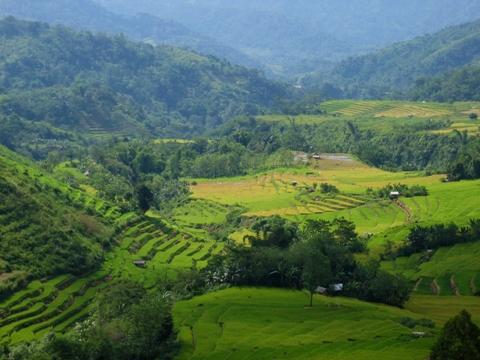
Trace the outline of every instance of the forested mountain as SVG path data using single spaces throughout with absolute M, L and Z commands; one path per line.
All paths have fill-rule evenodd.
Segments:
M 400 41 L 407 40 L 419 35 L 440 30 L 444 27 L 474 20 L 480 11 L 480 2 L 476 0 L 460 0 L 455 2 L 448 0 L 427 0 L 423 1 L 407 0 L 396 1 L 382 0 L 358 0 L 353 2 L 348 0 L 302 0 L 298 1 L 280 0 L 255 1 L 251 0 L 199 0 L 195 1 L 181 0 L 142 0 L 133 2 L 129 0 L 95 0 L 112 10 L 129 15 L 144 12 L 180 22 L 190 28 L 243 52 L 263 64 L 268 71 L 279 76 L 293 76 L 320 69 L 327 69 L 335 62 L 351 55 L 356 55 Z
M 167 135 L 197 133 L 209 127 L 215 126 L 240 113 L 255 114 L 275 104 L 276 99 L 286 95 L 288 91 L 286 87 L 267 80 L 255 71 L 232 65 L 224 61 L 171 47 L 154 47 L 147 44 L 130 42 L 122 36 L 112 37 L 85 32 L 79 33 L 62 27 L 8 18 L 0 22 L 0 86 L 1 90 L 0 111 L 5 119 L 0 124 L 13 137 L 17 136 L 18 124 L 27 121 L 24 126 L 39 135 L 47 129 L 42 125 L 39 130 L 34 124 L 43 122 L 54 128 L 46 135 L 57 132 L 60 137 L 71 136 L 64 133 L 75 129 L 78 135 L 104 131 L 130 134 Z M 10 135 L 2 131 L 2 137 L 9 139 Z
M 414 87 L 409 96 L 416 100 L 429 100 L 442 102 L 471 100 L 472 101 L 480 101 L 480 65 L 474 66 L 466 66 L 459 69 L 451 71 L 445 74 L 429 78 L 421 78 L 417 80 Z
M 150 43 L 176 46 L 190 49 L 206 55 L 212 55 L 230 60 L 234 63 L 253 67 L 259 65 L 244 54 L 207 37 L 190 30 L 176 21 L 170 20 L 163 20 L 157 17 L 143 13 L 132 16 L 119 15 L 111 12 L 91 0 L 0 0 L 0 17 L 11 16 L 24 19 L 64 25 L 81 30 L 86 30 L 104 32 L 110 34 L 118 34 L 122 33 L 132 40 L 143 41 Z
M 415 85 L 416 79 L 442 75 L 465 66 L 478 64 L 480 60 L 480 20 L 465 24 L 448 28 L 434 34 L 423 36 L 407 42 L 399 43 L 380 51 L 364 56 L 351 58 L 341 63 L 329 74 L 319 74 L 304 81 L 310 86 L 316 86 L 326 81 L 341 86 L 346 97 L 380 98 L 384 97 L 399 96 L 404 92 Z M 437 98 L 427 94 L 423 94 L 427 98 Z

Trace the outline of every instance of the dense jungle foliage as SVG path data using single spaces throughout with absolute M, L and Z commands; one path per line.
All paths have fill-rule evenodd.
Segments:
M 24 138 L 30 129 L 34 136 L 41 145 L 42 135 L 48 140 L 72 140 L 73 135 L 61 132 L 94 133 L 114 132 L 141 135 L 188 135 L 219 124 L 238 114 L 255 114 L 274 105 L 277 98 L 287 95 L 287 87 L 267 80 L 256 71 L 232 65 L 225 61 L 166 46 L 156 47 L 146 44 L 129 42 L 124 36 L 111 37 L 84 32 L 78 33 L 63 27 L 50 27 L 49 25 L 6 18 L 0 22 L 1 55 L 0 60 L 0 112 L 9 125 L 2 125 L 2 136 L 9 137 L 12 146 L 21 147 L 16 130 L 20 127 Z M 38 130 L 38 122 L 48 123 L 55 131 Z

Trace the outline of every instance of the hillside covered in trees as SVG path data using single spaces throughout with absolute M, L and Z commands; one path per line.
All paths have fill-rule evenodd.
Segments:
M 124 34 L 130 39 L 160 45 L 168 45 L 191 49 L 202 54 L 215 56 L 226 59 L 236 64 L 254 67 L 259 65 L 244 54 L 215 40 L 197 33 L 174 20 L 166 20 L 144 13 L 140 13 L 133 16 L 120 15 L 109 11 L 91 0 L 0 0 L 0 16 L 12 16 L 22 19 L 46 22 L 52 24 L 59 24 L 82 30 L 86 30 L 111 34 Z
M 393 45 L 382 50 L 366 55 L 349 59 L 342 62 L 330 73 L 319 74 L 304 80 L 306 85 L 317 87 L 328 81 L 342 89 L 344 97 L 371 98 L 382 98 L 405 97 L 409 90 L 415 86 L 417 80 L 424 79 L 416 86 L 422 89 L 423 93 L 415 92 L 417 98 L 421 94 L 427 99 L 434 99 L 443 100 L 445 96 L 435 95 L 436 90 L 432 88 L 426 93 L 427 87 L 438 86 L 438 80 L 433 80 L 429 86 L 428 78 L 445 75 L 447 77 L 452 76 L 453 81 L 460 73 L 453 75 L 449 73 L 467 66 L 479 65 L 480 57 L 480 20 L 465 24 L 448 28 L 436 33 Z M 449 100 L 474 100 L 473 88 L 468 93 L 460 95 L 445 95 Z M 468 75 L 477 76 L 473 72 Z
M 74 200 L 76 192 L 39 169 L 28 161 L 0 146 L 0 239 L 0 273 L 11 273 L 9 281 L 2 282 L 0 289 L 0 297 L 30 276 L 39 277 L 69 273 L 80 274 L 90 271 L 102 262 L 102 248 L 108 246 L 112 234 L 105 219 L 101 218 L 93 208 L 89 208 L 80 198 Z
M 461 0 L 454 2 L 446 0 L 427 0 L 423 1 L 405 0 L 394 2 L 387 0 L 357 0 L 353 2 L 348 0 L 323 0 L 319 1 L 303 0 L 296 1 L 286 0 L 265 0 L 260 2 L 253 0 L 199 0 L 195 1 L 181 0 L 142 0 L 133 2 L 129 0 L 95 0 L 113 11 L 130 15 L 145 12 L 167 19 L 178 21 L 192 30 L 210 37 L 247 55 L 261 64 L 263 69 L 272 75 L 287 78 L 301 77 L 305 74 L 314 71 L 330 69 L 333 64 L 349 56 L 359 55 L 394 43 L 439 30 L 446 26 L 454 25 L 474 20 L 480 11 L 480 4 L 474 0 Z
M 0 22 L 0 91 L 0 114 L 8 119 L 2 123 L 2 136 L 16 140 L 18 124 L 22 122 L 22 136 L 31 131 L 41 136 L 41 132 L 48 132 L 47 136 L 61 138 L 74 129 L 77 134 L 70 137 L 102 131 L 133 134 L 163 135 L 190 134 L 221 123 L 240 113 L 256 114 L 267 108 L 274 106 L 276 99 L 289 93 L 287 87 L 267 80 L 256 71 L 230 65 L 228 62 L 171 47 L 155 47 L 150 45 L 130 42 L 121 36 L 111 37 L 84 32 L 78 33 L 63 27 L 52 27 L 43 23 L 27 22 L 8 18 Z M 35 126 L 41 121 L 47 124 L 48 128 Z
M 466 66 L 435 77 L 425 78 L 421 78 L 417 80 L 409 96 L 415 100 L 427 100 L 444 102 L 459 101 L 480 101 L 480 65 Z

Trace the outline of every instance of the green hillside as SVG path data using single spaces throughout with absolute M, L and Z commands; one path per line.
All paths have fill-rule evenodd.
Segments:
M 387 98 L 400 95 L 413 87 L 418 79 L 439 75 L 470 65 L 477 65 L 480 59 L 480 21 L 469 23 L 447 28 L 437 33 L 420 37 L 394 45 L 370 54 L 345 60 L 335 67 L 331 74 L 315 76 L 305 80 L 308 85 L 317 86 L 319 82 L 328 81 L 342 88 L 346 97 L 369 98 Z M 473 99 L 474 94 L 461 100 Z M 432 95 L 425 98 L 432 98 Z
M 1 0 L 0 5 L 0 16 L 14 16 L 22 19 L 46 22 L 53 24 L 60 24 L 78 29 L 114 34 L 124 34 L 133 40 L 142 41 L 159 45 L 168 45 L 190 49 L 203 54 L 227 59 L 235 64 L 253 67 L 257 64 L 244 54 L 228 46 L 193 31 L 176 21 L 163 19 L 143 13 L 132 16 L 124 16 L 109 11 L 93 1 L 89 0 L 44 0 L 40 1 L 24 0 Z
M 2 276 L 8 278 L 8 274 L 23 271 L 35 277 L 41 277 L 65 273 L 82 274 L 101 265 L 103 247 L 109 244 L 111 233 L 107 218 L 95 210 L 93 201 L 89 206 L 86 195 L 57 181 L 39 169 L 34 165 L 0 146 L 0 224 L 0 235 L 2 239 L 0 243 L 0 260 Z
M 71 329 L 76 322 L 85 318 L 90 314 L 99 291 L 108 287 L 109 283 L 123 279 L 132 279 L 148 289 L 154 288 L 158 282 L 176 278 L 179 272 L 187 270 L 194 266 L 200 269 L 206 266 L 208 260 L 223 250 L 224 243 L 216 241 L 205 232 L 190 231 L 165 222 L 152 214 L 148 216 L 122 211 L 96 195 L 91 187 L 73 187 L 62 182 L 30 161 L 0 146 L 0 246 L 0 344 L 16 343 L 38 339 L 53 331 L 60 333 Z M 55 170 L 55 176 L 64 175 L 68 168 Z M 141 260 L 148 262 L 145 267 L 135 266 L 134 262 Z M 73 174 L 78 177 L 87 177 L 82 174 Z
M 71 141 L 79 134 L 100 135 L 104 134 L 155 135 L 182 134 L 187 135 L 221 123 L 240 113 L 256 113 L 275 104 L 275 99 L 288 93 L 285 86 L 270 82 L 255 71 L 231 65 L 224 61 L 169 47 L 156 47 L 146 44 L 130 42 L 121 36 L 111 37 L 83 32 L 79 33 L 62 27 L 53 27 L 43 24 L 6 18 L 0 22 L 1 55 L 0 67 L 2 95 L 0 99 L 0 112 L 9 126 L 5 125 L 4 130 L 12 140 L 14 147 L 21 148 L 23 144 L 17 136 L 20 121 L 22 135 L 33 131 L 37 149 L 48 143 L 49 139 L 62 139 L 51 131 L 45 134 L 38 130 L 36 124 L 45 123 L 56 129 L 77 132 L 66 137 Z
M 409 257 L 400 257 L 393 261 L 387 262 L 383 266 L 390 271 L 402 273 L 417 283 L 415 291 L 421 294 L 430 294 L 446 296 L 450 296 L 454 295 L 461 296 L 466 296 L 477 295 L 480 290 L 480 266 L 477 261 L 480 249 L 480 243 L 473 243 L 471 244 L 459 244 L 452 247 L 447 247 L 439 249 L 432 255 L 427 255 L 423 253 L 416 254 Z
M 0 33 L 0 360 L 323 360 L 479 359 L 480 355 L 480 80 L 480 20 L 473 20 L 480 6 L 473 1 L 404 0 L 400 5 L 389 0 L 321 0 L 263 0 L 162 0 L 0 0 Z M 271 81 L 269 76 L 296 79 L 290 83 Z M 257 70 L 245 68 L 234 62 L 259 66 Z
M 404 0 L 396 4 L 386 0 L 360 0 L 352 1 L 326 0 L 319 1 L 303 0 L 292 1 L 286 0 L 265 0 L 260 3 L 254 0 L 231 1 L 227 0 L 202 0 L 198 1 L 182 0 L 141 0 L 133 3 L 127 0 L 95 0 L 113 11 L 129 15 L 141 12 L 149 13 L 179 22 L 200 33 L 205 34 L 246 54 L 253 58 L 272 74 L 285 77 L 297 78 L 313 71 L 330 69 L 334 62 L 380 48 L 396 42 L 405 40 L 452 25 L 476 20 L 480 7 L 476 1 L 468 0 L 447 1 L 427 0 L 420 2 L 413 0 Z
M 267 358 L 286 359 L 412 359 L 425 359 L 433 340 L 431 336 L 417 340 L 412 334 L 413 330 L 401 325 L 401 319 L 407 317 L 419 319 L 419 315 L 405 310 L 340 298 L 316 297 L 313 309 L 304 306 L 308 303 L 307 296 L 303 292 L 267 289 L 234 288 L 198 297 L 192 300 L 177 303 L 174 312 L 181 339 L 182 350 L 178 359 L 263 359 Z M 435 335 L 437 330 L 427 329 L 428 334 Z M 421 326 L 416 331 L 425 331 Z
M 422 78 L 417 80 L 410 96 L 415 99 L 420 100 L 424 99 L 445 102 L 450 101 L 473 100 L 477 101 L 480 100 L 479 94 L 480 86 L 480 67 L 478 66 L 466 66 L 432 78 Z

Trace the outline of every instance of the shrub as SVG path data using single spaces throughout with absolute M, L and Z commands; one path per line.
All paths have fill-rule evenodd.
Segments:
M 337 187 L 333 185 L 327 183 L 323 183 L 321 184 L 320 185 L 320 191 L 323 193 L 331 194 L 335 194 L 339 193 L 339 191 Z
M 463 310 L 461 313 L 446 323 L 436 343 L 433 347 L 430 357 L 431 360 L 447 360 L 458 359 L 471 360 L 480 359 L 480 329 L 471 321 L 471 316 L 467 311 Z

